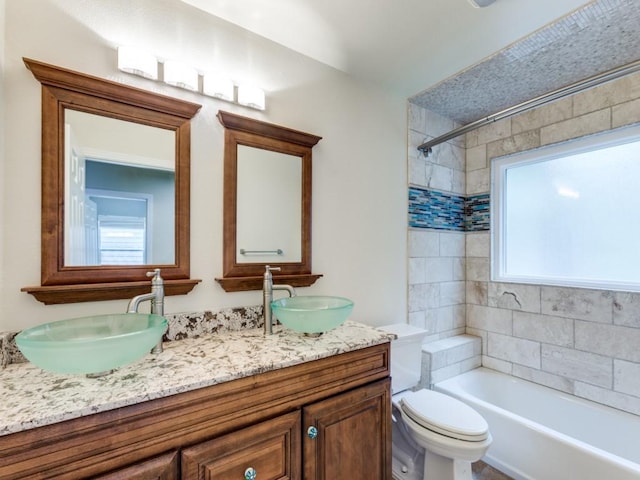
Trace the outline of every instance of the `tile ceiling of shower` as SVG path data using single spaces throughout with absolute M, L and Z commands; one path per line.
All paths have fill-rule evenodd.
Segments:
M 466 124 L 562 87 L 640 59 L 640 0 L 597 0 L 499 52 L 482 62 L 412 97 L 410 101 L 462 124 Z

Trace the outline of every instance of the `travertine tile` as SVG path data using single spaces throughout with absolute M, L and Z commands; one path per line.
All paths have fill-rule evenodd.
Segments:
M 409 258 L 408 265 L 409 269 L 408 276 L 408 280 L 410 285 L 427 283 L 426 274 L 426 265 L 427 259 L 422 257 L 416 257 L 412 258 Z
M 574 381 L 565 377 L 553 374 L 540 370 L 518 365 L 513 365 L 512 374 L 518 377 L 529 381 L 572 394 L 574 389 Z
M 475 305 L 467 305 L 467 326 L 473 328 L 509 335 L 513 334 L 512 320 L 513 312 L 509 310 L 500 309 Z
M 640 398 L 640 363 L 634 363 L 621 360 L 614 360 L 614 390 L 635 396 Z
M 467 258 L 466 263 L 466 268 L 467 280 L 472 281 L 482 281 L 486 282 L 490 280 L 490 266 L 489 259 L 483 258 Z
M 440 236 L 440 256 L 447 257 L 465 257 L 465 243 L 466 241 L 465 234 L 461 232 L 444 232 L 439 234 Z
M 511 118 L 507 118 L 505 119 L 491 123 L 477 129 L 477 140 L 478 144 L 486 144 L 499 139 L 508 137 L 512 135 L 511 122 Z
M 514 366 L 511 362 L 499 359 L 485 355 L 482 355 L 482 365 L 485 367 L 507 374 L 512 374 L 512 370 Z
M 640 328 L 640 293 L 616 292 L 614 293 L 613 314 L 613 322 L 618 325 Z
M 604 356 L 562 347 L 542 344 L 542 359 L 541 366 L 542 370 L 558 375 L 572 379 L 586 382 L 606 388 L 612 388 L 613 384 L 612 365 L 612 359 Z
M 436 137 L 449 132 L 454 128 L 454 121 L 427 109 L 423 109 L 425 113 L 425 130 L 427 134 L 431 136 Z
M 544 314 L 604 323 L 612 323 L 613 319 L 613 293 L 608 291 L 593 290 L 573 288 L 553 287 L 541 286 L 541 313 L 545 313 Z
M 451 307 L 453 314 L 453 323 L 455 329 L 460 329 L 461 333 L 465 333 L 466 325 L 466 303 L 464 304 L 456 305 L 452 305 Z
M 572 117 L 572 111 L 573 101 L 572 97 L 567 97 L 528 111 L 512 117 L 512 130 L 514 134 L 529 130 L 537 129 L 544 126 L 553 124 L 568 119 Z
M 425 158 L 420 152 L 417 148 L 420 145 L 431 138 L 425 135 L 423 132 L 411 129 L 408 131 L 408 135 L 407 150 L 408 158 L 421 158 L 424 162 Z
M 629 101 L 640 97 L 640 75 L 635 73 L 621 78 L 614 81 L 605 83 L 595 87 L 581 92 L 573 96 L 574 116 L 578 116 L 590 112 L 603 109 L 611 106 Z
M 424 135 L 426 134 L 426 109 L 415 104 L 409 103 L 408 106 L 408 124 L 410 129 L 420 132 Z
M 464 281 L 466 278 L 466 259 L 463 257 L 455 257 L 451 259 L 453 263 L 453 280 L 458 281 Z
M 436 333 L 441 333 L 450 331 L 455 328 L 454 323 L 453 314 L 453 310 L 451 306 L 443 306 L 433 310 L 430 312 L 434 315 L 435 325 L 435 329 Z
M 575 382 L 574 394 L 580 397 L 599 403 L 608 405 L 640 416 L 640 398 L 600 387 L 590 384 L 582 382 Z
M 474 233 L 468 233 L 466 237 L 466 257 L 473 257 L 490 258 L 490 253 L 491 238 L 489 232 Z
M 487 156 L 486 145 L 484 144 L 478 146 L 467 149 L 466 154 L 466 168 L 467 172 L 475 170 L 487 168 L 489 166 L 487 162 Z
M 446 192 L 451 192 L 453 184 L 453 173 L 451 168 L 445 167 L 427 162 L 426 167 L 426 183 L 427 187 Z
M 466 195 L 472 195 L 477 194 L 486 193 L 490 191 L 490 171 L 489 167 L 484 169 L 480 169 L 467 172 L 466 179 Z
M 611 114 L 610 109 L 604 109 L 567 120 L 556 124 L 541 128 L 540 135 L 540 139 L 541 145 L 546 145 L 603 131 L 610 129 L 611 125 Z
M 408 310 L 410 314 L 414 312 L 424 311 L 426 308 L 426 284 L 417 284 L 415 285 L 409 285 L 408 290 Z
M 478 131 L 476 128 L 476 130 L 472 130 L 472 131 L 465 134 L 465 144 L 467 148 L 467 149 L 472 148 L 479 146 L 479 142 Z
M 408 180 L 410 184 L 415 185 L 421 187 L 426 187 L 426 161 L 422 158 L 411 158 L 410 156 L 409 160 L 409 165 Z
M 602 324 L 591 322 L 575 321 L 575 348 L 581 350 L 640 363 L 640 329 L 621 326 Z
M 431 257 L 424 259 L 424 275 L 425 281 L 429 283 L 438 282 L 449 282 L 453 280 L 453 259 L 449 257 Z
M 446 142 L 439 145 L 438 148 L 434 148 L 432 153 L 429 157 L 429 161 L 453 169 L 460 171 L 465 171 L 465 150 L 459 146 Z
M 434 257 L 439 256 L 439 236 L 438 232 L 428 231 L 420 229 L 411 229 L 409 232 L 409 257 Z
M 521 312 L 513 312 L 513 331 L 515 336 L 544 343 L 568 347 L 572 347 L 574 342 L 574 320 L 565 318 Z
M 465 303 L 465 282 L 461 281 L 455 282 L 444 282 L 440 283 L 440 306 L 454 305 L 463 304 Z
M 487 145 L 487 158 L 490 159 L 514 153 L 533 149 L 540 146 L 540 131 L 536 129 L 525 132 L 492 142 Z
M 541 352 L 540 343 L 527 340 L 490 332 L 488 336 L 488 354 L 489 356 L 504 360 L 517 364 L 539 369 L 541 365 Z
M 466 290 L 466 300 L 467 304 L 471 304 L 487 306 L 488 304 L 488 282 L 467 281 Z
M 468 335 L 458 335 L 460 336 L 451 337 L 434 342 L 423 344 L 422 351 L 431 354 L 431 364 L 433 369 L 437 369 L 480 355 L 481 351 L 481 338 Z
M 466 172 L 453 169 L 452 172 L 452 192 L 458 195 L 464 196 L 466 193 Z
M 488 288 L 488 306 L 538 313 L 541 311 L 541 299 L 540 286 L 534 285 L 490 282 Z
M 640 121 L 640 98 L 632 101 L 628 102 L 612 107 L 612 128 L 617 128 L 623 126 L 634 124 Z

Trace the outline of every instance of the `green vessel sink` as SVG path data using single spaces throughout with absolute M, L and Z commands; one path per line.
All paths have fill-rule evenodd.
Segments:
M 294 297 L 278 299 L 271 303 L 272 311 L 276 318 L 286 327 L 301 333 L 318 334 L 340 326 L 348 317 L 352 311 L 354 305 L 352 301 L 346 298 L 330 296 L 294 296 Z
M 92 374 L 105 372 L 132 363 L 145 355 L 159 342 L 167 328 L 167 321 L 163 316 L 152 314 L 125 313 L 121 314 L 99 315 L 63 320 L 40 325 L 20 332 L 15 339 L 17 346 L 27 359 L 44 370 L 52 372 L 70 374 Z

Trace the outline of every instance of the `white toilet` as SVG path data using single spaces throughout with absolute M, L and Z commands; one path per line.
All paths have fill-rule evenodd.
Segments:
M 411 391 L 419 383 L 421 368 L 421 345 L 427 331 L 403 323 L 379 327 L 385 331 L 396 334 L 398 339 L 391 342 L 391 364 L 393 412 L 392 438 L 393 476 L 395 480 L 472 480 L 471 464 L 484 456 L 492 441 L 487 423 L 481 415 L 464 403 L 452 397 L 427 389 Z

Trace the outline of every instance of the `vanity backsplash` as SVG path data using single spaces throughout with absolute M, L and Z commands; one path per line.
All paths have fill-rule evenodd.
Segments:
M 205 334 L 209 334 L 226 331 L 260 328 L 263 324 L 263 305 L 258 306 L 238 307 L 223 309 L 216 312 L 209 311 L 188 313 L 168 314 L 164 315 L 168 323 L 168 328 L 163 338 L 164 342 L 180 340 L 187 338 L 195 338 Z M 22 363 L 27 361 L 15 344 L 15 337 L 19 332 L 0 332 L 0 368 L 4 368 L 8 365 L 14 363 Z

